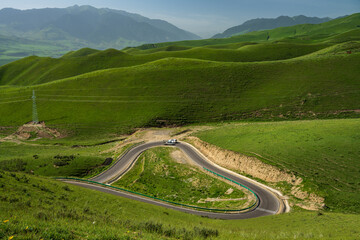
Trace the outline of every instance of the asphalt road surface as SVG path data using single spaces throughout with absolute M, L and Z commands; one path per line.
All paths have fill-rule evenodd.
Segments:
M 257 196 L 259 200 L 256 207 L 246 212 L 228 213 L 207 212 L 178 206 L 125 192 L 118 191 L 98 185 L 66 180 L 66 182 L 83 187 L 119 196 L 152 204 L 180 211 L 197 215 L 206 216 L 211 218 L 226 219 L 245 219 L 258 217 L 276 214 L 283 211 L 283 203 L 276 195 L 261 186 L 238 175 L 222 169 L 211 163 L 203 157 L 191 146 L 185 143 L 177 143 L 174 147 L 180 148 L 188 157 L 198 165 L 206 168 L 241 184 L 252 190 Z M 141 154 L 146 150 L 155 147 L 164 146 L 164 142 L 151 142 L 136 146 L 119 159 L 112 167 L 90 180 L 101 183 L 111 183 L 117 180 L 131 168 Z

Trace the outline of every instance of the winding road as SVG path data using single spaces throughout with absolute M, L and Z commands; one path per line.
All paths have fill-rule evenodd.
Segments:
M 192 146 L 186 143 L 177 143 L 174 147 L 181 149 L 192 161 L 201 167 L 204 167 L 241 184 L 252 190 L 258 196 L 258 204 L 252 209 L 246 212 L 226 213 L 208 212 L 195 210 L 174 205 L 125 192 L 118 191 L 98 185 L 68 180 L 65 181 L 75 185 L 111 194 L 160 206 L 188 213 L 212 218 L 225 219 L 245 219 L 258 217 L 276 214 L 284 212 L 285 208 L 283 203 L 274 193 L 257 183 L 216 165 L 209 161 Z M 152 142 L 139 145 L 133 148 L 125 154 L 111 167 L 107 170 L 93 178 L 91 180 L 96 182 L 110 184 L 118 179 L 129 170 L 143 152 L 148 149 L 161 146 L 165 146 L 163 142 Z

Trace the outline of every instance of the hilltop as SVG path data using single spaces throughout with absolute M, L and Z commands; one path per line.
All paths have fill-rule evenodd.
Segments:
M 345 17 L 336 19 L 320 24 L 303 24 L 287 27 L 282 27 L 270 30 L 256 31 L 227 38 L 215 39 L 210 39 L 190 41 L 171 42 L 156 44 L 147 44 L 136 48 L 142 50 L 149 49 L 170 46 L 177 46 L 194 47 L 216 45 L 233 44 L 243 42 L 256 42 L 261 43 L 279 41 L 287 41 L 310 43 L 325 41 L 332 42 L 343 41 L 343 38 L 339 39 L 335 37 L 338 34 L 345 33 L 349 31 L 355 31 L 359 30 L 360 22 L 360 13 L 356 13 Z M 359 33 L 358 32 L 351 34 L 359 40 Z
M 221 33 L 215 35 L 211 38 L 225 38 L 250 32 L 262 30 L 272 29 L 280 27 L 285 27 L 297 25 L 302 24 L 317 24 L 329 21 L 332 19 L 327 17 L 323 18 L 313 17 L 309 17 L 302 15 L 292 17 L 286 16 L 280 16 L 276 18 L 262 18 L 252 19 L 247 21 L 240 25 L 232 27 Z

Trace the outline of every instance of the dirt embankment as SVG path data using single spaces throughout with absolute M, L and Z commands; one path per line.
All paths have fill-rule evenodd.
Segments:
M 39 122 L 41 123 L 28 123 L 18 128 L 18 130 L 14 133 L 1 140 L 5 141 L 10 140 L 10 141 L 15 140 L 34 140 L 42 138 L 54 139 L 55 138 L 61 138 L 65 137 L 65 135 L 60 133 L 60 132 L 55 129 L 47 128 L 44 122 Z
M 251 157 L 215 146 L 205 142 L 195 137 L 188 137 L 187 139 L 209 159 L 215 163 L 223 167 L 236 172 L 244 173 L 273 184 L 276 188 L 276 183 L 283 182 L 288 182 L 291 186 L 291 192 L 286 193 L 298 201 L 290 201 L 291 205 L 295 204 L 300 207 L 309 210 L 317 210 L 321 208 L 325 200 L 313 193 L 308 193 L 302 190 L 301 190 L 303 178 L 297 177 L 293 174 L 284 171 L 274 166 L 266 164 L 255 157 Z

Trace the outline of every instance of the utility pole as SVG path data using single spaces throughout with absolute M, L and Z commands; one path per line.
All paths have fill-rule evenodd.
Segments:
M 35 90 L 33 90 L 33 94 L 32 98 L 33 102 L 33 122 L 34 124 L 38 124 L 39 123 L 37 109 L 36 101 Z

